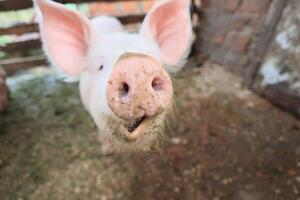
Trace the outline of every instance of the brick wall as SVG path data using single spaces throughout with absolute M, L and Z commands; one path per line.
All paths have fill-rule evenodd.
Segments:
M 247 64 L 249 57 L 250 48 L 255 48 L 252 44 L 260 30 L 269 6 L 272 0 L 202 0 L 201 15 L 201 24 L 197 31 L 198 35 L 196 49 L 202 53 L 208 55 L 210 59 L 218 63 L 233 66 L 235 70 L 242 71 L 243 66 Z
M 107 3 L 91 3 L 89 6 L 89 11 L 91 16 L 96 16 L 101 14 L 116 15 L 120 16 L 124 15 L 133 14 L 138 14 L 147 12 L 152 6 L 154 2 L 155 1 L 142 1 L 138 2 L 134 1 L 132 2 L 127 2 Z

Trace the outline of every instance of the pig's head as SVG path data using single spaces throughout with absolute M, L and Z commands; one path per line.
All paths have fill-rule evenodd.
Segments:
M 123 28 L 116 19 L 107 17 L 98 18 L 92 21 L 79 13 L 68 9 L 62 5 L 48 0 L 35 0 L 36 7 L 40 16 L 40 27 L 44 48 L 52 64 L 69 76 L 76 77 L 80 80 L 80 92 L 82 101 L 86 109 L 92 116 L 100 131 L 100 135 L 105 147 L 114 150 L 132 149 L 130 150 L 147 149 L 157 141 L 164 127 L 166 116 L 171 112 L 173 93 L 172 83 L 168 73 L 174 73 L 182 67 L 189 52 L 192 41 L 192 28 L 189 10 L 189 0 L 167 0 L 156 4 L 146 17 L 138 34 L 122 32 Z

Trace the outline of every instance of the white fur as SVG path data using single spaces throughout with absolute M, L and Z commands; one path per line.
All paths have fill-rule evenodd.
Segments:
M 82 101 L 86 109 L 90 113 L 101 132 L 105 131 L 104 116 L 114 116 L 113 112 L 110 109 L 106 97 L 106 93 L 107 83 L 114 66 L 119 57 L 126 52 L 147 54 L 147 55 L 151 56 L 161 62 L 160 54 L 160 50 L 156 42 L 150 39 L 147 39 L 139 33 L 130 33 L 126 32 L 120 22 L 116 18 L 105 16 L 101 16 L 93 19 L 92 21 L 93 31 L 91 41 L 89 45 L 89 52 L 87 52 L 87 57 L 88 69 L 82 72 L 82 74 L 78 77 L 80 80 L 80 92 Z M 190 50 L 188 50 L 185 55 L 183 55 L 182 60 L 178 63 L 178 67 L 172 66 L 165 66 L 167 71 L 171 73 L 179 71 L 182 67 Z M 42 34 L 43 36 L 43 30 L 42 17 L 36 3 L 35 4 L 36 9 L 39 16 L 39 21 Z M 56 3 L 45 0 L 33 0 L 36 1 L 47 1 L 51 4 L 55 5 Z M 192 43 L 192 31 L 191 29 L 190 43 Z M 104 66 L 102 70 L 98 70 L 100 66 Z M 44 52 L 48 53 L 46 48 Z M 160 5 L 159 3 L 156 7 Z
M 135 33 L 120 32 L 116 31 L 108 34 L 104 34 L 98 35 L 98 44 L 94 42 L 95 48 L 91 48 L 89 54 L 90 66 L 89 70 L 85 72 L 81 75 L 80 82 L 80 90 L 83 102 L 86 108 L 90 113 L 99 127 L 102 127 L 101 120 L 104 115 L 111 115 L 113 114 L 109 108 L 106 97 L 106 89 L 108 80 L 115 64 L 119 57 L 123 54 L 127 52 L 137 53 L 141 53 L 149 55 L 159 60 L 160 58 L 159 49 L 151 42 L 140 36 L 139 34 Z M 96 25 L 100 23 L 101 17 L 98 17 Z M 103 70 L 99 71 L 98 68 L 103 64 Z M 105 21 L 108 19 L 106 17 L 102 19 Z M 99 27 L 95 27 L 96 29 Z
M 122 25 L 119 20 L 113 17 L 107 16 L 100 16 L 93 18 L 92 21 L 93 26 L 98 33 L 102 35 L 103 34 L 109 34 L 113 33 L 120 32 L 124 31 L 124 27 Z

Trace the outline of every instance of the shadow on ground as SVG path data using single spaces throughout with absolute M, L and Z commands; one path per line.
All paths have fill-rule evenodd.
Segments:
M 249 92 L 240 88 L 239 79 L 220 68 L 207 62 L 203 68 L 190 68 L 179 74 L 176 80 L 176 118 L 170 125 L 169 136 L 162 153 L 154 152 L 135 154 L 125 154 L 105 156 L 100 154 L 95 127 L 89 115 L 84 111 L 79 99 L 77 85 L 58 81 L 51 76 L 45 76 L 22 82 L 12 93 L 10 109 L 5 113 L 0 115 L 0 193 L 1 199 L 28 199 L 32 200 L 55 199 L 98 199 L 102 200 L 117 199 L 127 200 L 153 199 L 246 200 L 296 200 L 300 198 L 300 122 Z

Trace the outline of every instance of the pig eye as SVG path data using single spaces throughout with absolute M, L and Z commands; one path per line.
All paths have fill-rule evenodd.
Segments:
M 103 65 L 99 65 L 101 66 L 97 69 L 100 71 L 103 69 Z

